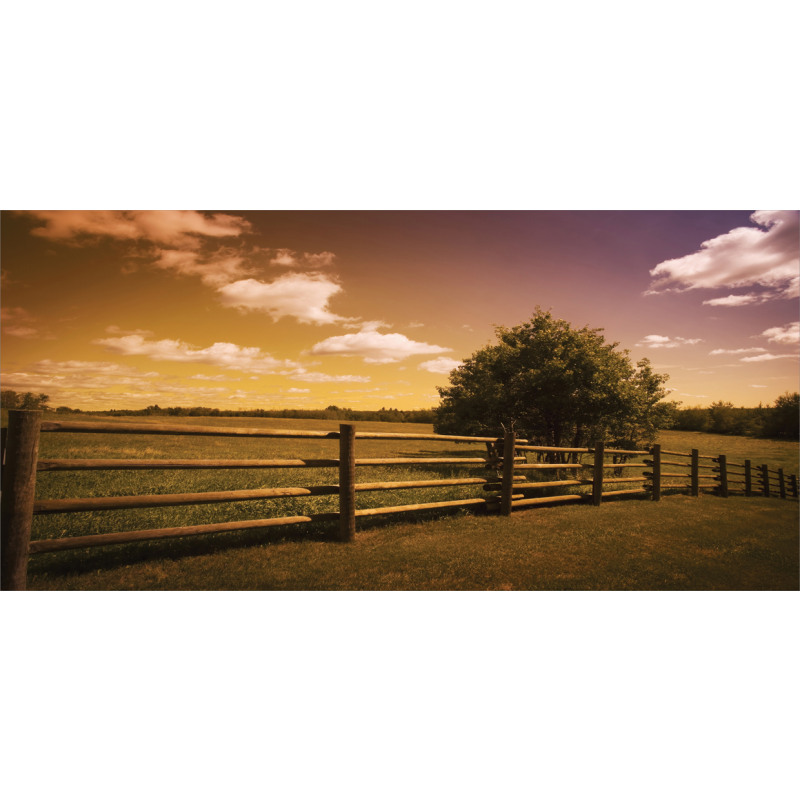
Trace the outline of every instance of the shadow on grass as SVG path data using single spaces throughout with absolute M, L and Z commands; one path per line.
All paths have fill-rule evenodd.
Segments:
M 99 570 L 165 559 L 176 560 L 193 556 L 202 556 L 232 550 L 291 542 L 322 542 L 335 543 L 336 522 L 316 522 L 297 525 L 285 529 L 265 528 L 236 532 L 196 535 L 122 544 L 116 544 L 34 555 L 29 562 L 29 575 L 63 575 L 87 573 Z M 485 508 L 448 508 L 412 511 L 384 516 L 379 515 L 357 518 L 357 533 L 386 527 L 396 521 L 407 523 L 427 523 L 454 516 L 496 516 L 497 512 Z M 615 502 L 650 500 L 640 494 L 605 499 L 604 502 Z M 535 508 L 520 508 L 515 513 L 535 511 Z M 553 502 L 547 507 L 558 507 L 565 503 Z
M 177 560 L 193 556 L 208 555 L 224 551 L 290 542 L 320 542 L 337 543 L 334 537 L 337 529 L 337 522 L 316 522 L 296 525 L 282 530 L 272 527 L 236 532 L 190 535 L 179 537 L 121 544 L 113 544 L 33 555 L 29 562 L 28 575 L 62 575 L 86 573 L 109 568 L 165 559 Z M 481 510 L 469 511 L 457 508 L 413 511 L 390 515 L 391 519 L 379 515 L 357 519 L 357 533 L 388 526 L 398 515 L 404 522 L 424 523 L 460 514 L 491 515 L 493 513 Z M 339 543 L 344 547 L 349 543 Z

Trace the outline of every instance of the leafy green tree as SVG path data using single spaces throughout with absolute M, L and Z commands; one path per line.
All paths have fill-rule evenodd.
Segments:
M 438 389 L 442 401 L 435 414 L 435 431 L 442 433 L 477 435 L 496 435 L 501 428 L 514 427 L 518 435 L 543 445 L 558 447 L 584 447 L 597 440 L 628 445 L 651 442 L 659 426 L 667 423 L 675 404 L 663 402 L 667 377 L 653 372 L 647 359 L 632 366 L 627 351 L 616 350 L 618 343 L 607 343 L 598 329 L 574 329 L 565 321 L 538 309 L 530 321 L 512 328 L 496 327 L 497 342 L 476 352 L 450 373 L 450 385 Z
M 674 428 L 679 430 L 702 431 L 708 431 L 711 425 L 711 420 L 709 410 L 699 406 L 694 407 L 682 408 L 676 411 L 674 417 Z
M 11 390 L 3 390 L 1 400 L 3 408 L 10 409 L 33 410 L 46 410 L 48 407 L 49 396 L 45 394 L 29 392 L 23 393 L 18 393 Z
M 3 390 L 0 393 L 0 401 L 2 408 L 9 409 L 17 409 L 19 400 L 16 392 L 12 390 Z
M 796 392 L 792 393 L 786 392 L 777 399 L 773 407 L 766 410 L 767 412 L 764 424 L 764 435 L 771 437 L 796 439 L 800 438 L 800 394 Z

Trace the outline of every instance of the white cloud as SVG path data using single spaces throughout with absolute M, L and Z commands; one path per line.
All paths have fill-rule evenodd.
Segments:
M 335 261 L 335 254 L 326 251 L 319 253 L 304 253 L 303 258 L 301 263 L 307 268 L 314 270 L 318 270 L 331 268 Z
M 196 211 L 177 211 L 31 211 L 21 212 L 36 219 L 40 224 L 32 230 L 32 234 L 48 239 L 66 241 L 79 244 L 88 239 L 107 237 L 122 240 L 146 240 L 166 245 L 184 245 L 197 241 L 198 237 L 219 238 L 239 236 L 250 231 L 251 225 L 246 219 L 228 214 L 208 214 Z
M 355 329 L 361 332 L 367 332 L 376 331 L 382 328 L 387 328 L 391 327 L 388 323 L 378 320 L 360 321 L 362 320 L 355 319 L 355 321 L 343 323 L 343 327 L 349 329 Z
M 123 365 L 112 362 L 98 362 L 74 360 L 55 362 L 49 359 L 45 359 L 34 364 L 34 369 L 40 372 L 45 371 L 53 372 L 58 374 L 81 375 L 89 374 L 110 376 L 116 378 L 125 377 L 146 378 L 159 377 L 159 372 L 143 372 L 137 368 Z
M 779 344 L 795 344 L 800 342 L 800 322 L 794 322 L 781 327 L 772 327 L 762 332 L 761 336 L 766 337 L 768 341 Z
M 663 348 L 675 348 L 684 345 L 691 345 L 699 343 L 704 340 L 697 338 L 688 338 L 678 337 L 672 338 L 668 336 L 659 335 L 655 334 L 651 334 L 644 337 L 641 341 L 637 342 L 637 346 L 647 347 L 652 349 Z
M 277 249 L 274 256 L 271 257 L 269 262 L 271 266 L 289 267 L 293 267 L 297 266 L 296 254 L 292 251 L 287 249 Z
M 658 335 L 652 334 L 654 335 L 646 335 L 643 339 L 639 344 L 650 346 L 654 346 L 665 345 L 671 341 L 669 336 Z
M 748 353 L 754 353 L 765 352 L 765 348 L 759 347 L 752 347 L 748 348 L 728 349 L 717 349 L 710 351 L 709 355 L 735 354 L 738 355 Z
M 323 324 L 350 321 L 330 311 L 328 304 L 332 296 L 343 291 L 337 279 L 322 272 L 334 266 L 336 255 L 329 251 L 299 253 L 286 248 L 265 248 L 242 242 L 241 237 L 251 232 L 251 223 L 243 217 L 224 213 L 214 214 L 195 211 L 25 211 L 20 213 L 34 218 L 38 223 L 31 233 L 44 238 L 76 246 L 92 245 L 102 238 L 128 243 L 129 260 L 121 269 L 128 273 L 142 263 L 175 275 L 199 278 L 205 284 L 219 290 L 218 298 L 223 305 L 245 311 L 259 311 L 269 314 L 275 322 L 283 317 L 291 317 L 303 323 Z M 257 279 L 258 270 L 266 265 L 306 271 L 301 273 L 291 272 L 267 282 Z M 9 330 L 12 335 L 33 336 L 36 329 L 30 325 Z
M 3 385 L 16 390 L 50 392 L 79 389 L 83 390 L 100 389 L 117 386 L 125 386 L 134 391 L 152 387 L 152 379 L 160 376 L 157 372 L 147 372 L 110 362 L 96 362 L 72 360 L 59 362 L 46 359 L 31 365 L 27 371 L 4 373 L 2 377 Z
M 213 375 L 206 375 L 201 373 L 190 376 L 190 379 L 195 380 L 218 381 L 225 381 L 240 380 L 237 378 L 235 379 L 228 375 L 223 374 Z
M 105 328 L 105 332 L 115 335 L 138 335 L 147 336 L 152 335 L 152 331 L 141 329 L 125 330 L 115 325 L 110 325 Z
M 751 384 L 750 387 L 753 388 L 768 388 L 768 386 L 766 385 L 761 385 Z
M 252 268 L 248 265 L 242 252 L 228 248 L 223 248 L 212 253 L 201 255 L 196 249 L 187 248 L 183 249 L 156 249 L 152 255 L 154 259 L 152 263 L 155 267 L 180 275 L 198 277 L 207 285 L 218 286 L 244 277 L 252 273 Z
M 385 364 L 398 362 L 410 356 L 443 353 L 452 349 L 412 340 L 402 334 L 396 333 L 382 334 L 375 329 L 375 323 L 366 323 L 360 332 L 331 337 L 316 344 L 311 348 L 311 353 L 317 355 L 357 356 L 363 358 L 365 363 Z
M 784 358 L 797 358 L 797 355 L 793 354 L 783 354 L 779 355 L 767 353 L 761 355 L 746 357 L 739 359 L 743 362 L 754 362 L 769 361 Z
M 132 334 L 127 336 L 94 340 L 93 343 L 104 346 L 108 351 L 128 356 L 146 356 L 154 360 L 210 364 L 224 368 L 272 375 L 282 369 L 293 368 L 299 366 L 294 362 L 277 359 L 255 347 L 243 347 L 227 342 L 217 342 L 206 348 L 199 348 L 179 340 L 166 339 L 156 340 L 146 340 L 142 335 Z
M 283 248 L 274 250 L 274 255 L 269 259 L 270 266 L 280 267 L 310 269 L 316 271 L 331 268 L 334 263 L 336 258 L 335 254 L 326 251 L 319 253 L 304 253 L 301 255 L 292 250 Z
M 323 324 L 343 321 L 348 319 L 332 313 L 327 306 L 332 297 L 342 291 L 339 283 L 330 277 L 319 273 L 307 274 L 288 273 L 269 282 L 252 279 L 241 280 L 218 288 L 223 305 L 236 308 L 242 311 L 259 311 L 269 314 L 275 322 L 285 316 L 292 317 L 303 323 Z
M 757 211 L 751 215 L 752 221 L 762 227 L 740 227 L 702 243 L 699 250 L 692 254 L 662 262 L 649 272 L 654 278 L 648 293 L 656 293 L 672 288 L 676 290 L 735 288 L 749 286 L 764 286 L 770 290 L 769 297 L 796 297 L 800 291 L 800 260 L 798 253 L 799 214 L 795 211 Z M 712 306 L 741 304 L 734 302 L 709 302 Z
M 0 312 L 0 321 L 2 321 L 2 329 L 5 334 L 19 338 L 34 339 L 32 338 L 48 339 L 52 339 L 56 337 L 41 330 L 35 317 L 21 307 L 4 307 Z
M 156 380 L 161 376 L 156 372 L 144 372 L 135 368 L 110 362 L 70 361 L 54 361 L 47 359 L 35 363 L 25 371 L 4 373 L 1 378 L 3 386 L 19 391 L 43 392 L 49 394 L 53 404 L 67 404 L 80 407 L 86 405 L 129 408 L 152 403 L 196 405 L 198 401 L 216 401 L 220 394 L 230 390 L 220 387 L 188 388 Z
M 302 368 L 298 368 L 293 370 L 279 373 L 287 376 L 296 381 L 317 383 L 324 382 L 365 383 L 371 382 L 371 378 L 367 376 L 343 375 L 331 375 L 319 372 L 308 372 Z
M 277 359 L 256 347 L 243 347 L 227 342 L 217 342 L 206 348 L 200 348 L 185 342 L 170 339 L 148 340 L 141 336 L 133 334 L 128 336 L 93 340 L 94 344 L 102 345 L 110 352 L 128 356 L 145 356 L 154 360 L 190 363 L 204 363 L 219 367 L 262 375 L 284 375 L 295 381 L 320 383 L 325 382 L 365 383 L 371 380 L 369 376 L 346 375 L 331 375 L 320 372 L 310 372 L 298 362 Z M 223 375 L 211 376 L 196 374 L 193 379 L 216 380 L 226 379 Z
M 703 305 L 736 307 L 761 302 L 768 298 L 768 295 L 751 293 L 744 295 L 730 295 L 723 297 L 703 301 Z
M 423 362 L 418 366 L 418 369 L 425 370 L 432 373 L 443 374 L 448 374 L 462 363 L 461 361 L 447 357 L 442 356 L 431 360 Z
M 311 391 L 310 389 L 306 388 L 298 388 L 292 387 L 288 389 L 288 393 L 310 393 Z

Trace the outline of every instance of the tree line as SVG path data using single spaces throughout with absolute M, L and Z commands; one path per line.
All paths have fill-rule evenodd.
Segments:
M 717 401 L 707 408 L 697 407 L 678 409 L 674 412 L 672 425 L 674 429 L 722 434 L 800 440 L 800 393 L 791 393 L 787 392 L 777 398 L 773 405 L 754 408 L 738 407 L 729 402 Z
M 365 421 L 432 423 L 434 415 L 433 409 L 405 410 L 383 407 L 378 410 L 359 410 L 331 405 L 323 409 L 245 409 L 229 410 L 206 407 L 161 407 L 156 404 L 140 410 L 118 409 L 91 413 L 114 416 L 165 416 L 188 417 L 202 416 L 243 417 L 266 417 L 271 418 Z
M 323 409 L 260 409 L 230 410 L 200 406 L 194 407 L 150 405 L 142 409 L 115 409 L 87 412 L 94 415 L 114 416 L 235 417 L 265 417 L 274 418 L 398 422 L 433 424 L 434 416 L 434 409 L 403 410 L 383 407 L 378 410 L 359 410 L 331 405 Z M 78 408 L 59 406 L 54 409 L 49 405 L 49 398 L 48 394 L 20 393 L 9 390 L 2 390 L 2 409 L 43 410 L 76 414 L 87 413 Z

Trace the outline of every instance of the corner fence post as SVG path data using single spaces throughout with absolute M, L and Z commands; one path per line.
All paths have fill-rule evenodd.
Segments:
M 691 449 L 691 495 L 695 497 L 699 496 L 699 449 Z
M 355 533 L 355 426 L 351 424 L 340 424 L 339 441 L 339 524 L 337 541 L 348 542 L 353 540 Z
M 752 496 L 752 471 L 751 460 L 747 459 L 745 461 L 745 495 L 748 497 Z
M 27 569 L 35 490 L 36 469 L 42 411 L 9 410 L 9 425 L 6 446 L 5 467 L 2 474 L 2 503 L 0 543 L 0 587 L 4 590 L 26 590 Z
M 768 464 L 762 464 L 760 468 L 762 479 L 762 489 L 764 497 L 769 497 L 770 495 L 769 477 Z
M 652 495 L 651 499 L 654 501 L 660 501 L 661 497 L 661 444 L 656 444 L 651 448 L 652 462 L 652 473 L 651 477 L 652 483 Z
M 781 499 L 786 499 L 786 492 L 784 472 L 783 468 L 778 468 L 779 494 Z
M 601 441 L 595 444 L 594 451 L 593 477 L 592 486 L 592 502 L 594 506 L 599 506 L 602 501 L 603 482 L 604 460 L 604 443 Z
M 728 497 L 727 459 L 725 455 L 720 454 L 718 458 L 719 472 L 719 484 L 720 496 L 724 498 Z
M 512 427 L 505 431 L 503 447 L 503 469 L 501 489 L 501 496 L 500 513 L 504 516 L 510 516 L 512 511 L 512 502 L 514 475 L 515 439 L 515 433 Z

